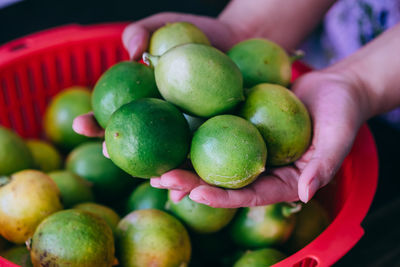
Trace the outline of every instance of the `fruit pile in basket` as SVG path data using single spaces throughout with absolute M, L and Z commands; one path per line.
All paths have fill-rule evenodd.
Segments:
M 194 202 L 187 196 L 178 202 L 173 202 L 167 190 L 152 188 L 147 180 L 139 179 L 156 177 L 183 165 L 187 166 L 207 183 L 215 186 L 234 189 L 241 188 L 251 183 L 268 168 L 290 164 L 299 158 L 308 148 L 311 137 L 311 121 L 306 108 L 288 88 L 291 75 L 291 59 L 284 50 L 274 43 L 263 39 L 249 39 L 238 44 L 225 54 L 211 46 L 206 36 L 193 25 L 183 21 L 166 25 L 152 34 L 148 52 L 143 55 L 145 64 L 125 61 L 115 64 L 102 75 L 91 92 L 88 88 L 78 87 L 67 88 L 53 98 L 46 111 L 44 119 L 44 129 L 49 142 L 41 140 L 24 140 L 7 128 L 0 128 L 0 256 L 23 266 L 178 266 L 270 266 L 303 247 L 321 233 L 328 223 L 328 217 L 322 207 L 314 200 L 305 205 L 286 203 L 236 209 L 216 208 Z M 105 131 L 105 146 L 110 159 L 104 156 L 101 138 L 89 138 L 76 134 L 72 129 L 72 119 L 92 110 L 98 123 Z

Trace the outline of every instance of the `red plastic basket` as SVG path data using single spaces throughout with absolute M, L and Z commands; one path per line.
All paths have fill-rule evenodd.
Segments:
M 125 23 L 88 26 L 70 25 L 44 31 L 10 42 L 0 47 L 0 124 L 13 129 L 24 137 L 42 137 L 42 116 L 49 101 L 55 94 L 64 88 L 74 85 L 81 85 L 92 86 L 104 70 L 119 61 L 129 59 L 121 43 L 121 36 Z M 332 183 L 319 192 L 319 196 L 325 206 L 331 213 L 333 220 L 326 230 L 307 246 L 273 266 L 292 266 L 299 267 L 330 266 L 350 250 L 359 240 L 364 232 L 360 224 L 369 209 L 376 189 L 378 176 L 378 163 L 376 147 L 371 133 L 365 124 L 360 130 L 352 149 Z M 295 63 L 293 70 L 293 79 L 311 69 L 300 63 Z M 15 265 L 1 258 L 0 265 L 10 267 Z

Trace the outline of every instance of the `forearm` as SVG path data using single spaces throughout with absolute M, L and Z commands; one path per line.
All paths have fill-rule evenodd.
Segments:
M 329 68 L 328 71 L 333 71 L 338 72 L 345 76 L 353 82 L 359 90 L 360 100 L 364 102 L 366 115 L 366 119 L 372 116 L 391 110 L 400 105 L 400 23 L 387 31 L 352 55 Z
M 237 34 L 241 40 L 256 37 L 263 37 L 275 41 L 289 51 L 296 49 L 306 36 L 316 27 L 335 0 L 245 0 L 232 0 L 220 15 L 219 19 L 225 23 L 229 24 L 232 28 L 236 30 Z

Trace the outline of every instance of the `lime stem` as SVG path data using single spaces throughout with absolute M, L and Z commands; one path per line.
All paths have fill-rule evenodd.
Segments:
M 282 210 L 282 213 L 284 217 L 288 217 L 292 215 L 293 214 L 300 212 L 302 208 L 302 203 L 297 202 L 288 202 L 286 207 L 285 205 Z
M 300 50 L 297 50 L 295 51 L 291 54 L 290 59 L 291 63 L 295 62 L 297 60 L 302 59 L 305 55 L 304 51 Z
M 143 52 L 142 58 L 144 62 L 148 65 L 153 68 L 157 65 L 158 62 L 160 57 L 158 56 L 151 55 L 150 53 L 145 52 L 144 54 Z

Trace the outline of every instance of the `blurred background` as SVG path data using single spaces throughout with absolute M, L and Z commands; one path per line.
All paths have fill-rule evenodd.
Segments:
M 76 0 L 62 1 L 40 0 L 0 0 L 0 45 L 31 33 L 58 26 L 75 23 L 82 24 L 90 24 L 108 22 L 134 21 L 159 12 L 170 11 L 189 13 L 216 17 L 229 1 L 225 0 L 197 0 L 151 1 L 115 0 L 111 1 L 93 0 Z M 378 189 L 373 203 L 369 212 L 362 225 L 366 233 L 357 245 L 334 266 L 400 266 L 400 230 L 398 223 L 400 216 L 400 197 L 399 193 L 400 184 L 399 157 L 400 145 L 399 130 L 380 117 L 371 119 L 368 123 L 374 135 L 378 149 L 380 165 Z M 325 28 L 322 23 L 302 46 L 307 55 L 304 61 L 314 68 L 320 68 L 328 64 L 328 60 L 321 49 L 321 34 Z

